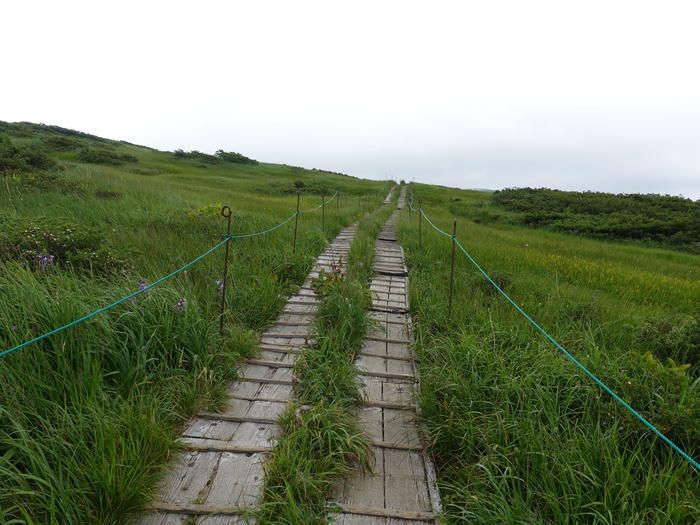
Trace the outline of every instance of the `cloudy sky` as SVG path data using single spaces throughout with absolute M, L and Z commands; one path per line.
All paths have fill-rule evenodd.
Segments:
M 700 30 L 700 4 L 693 2 L 627 0 L 585 1 L 352 1 L 141 1 L 97 2 L 22 0 L 0 4 L 0 45 L 3 52 L 0 92 L 0 120 L 50 123 L 164 149 L 235 150 L 260 160 L 340 171 L 361 177 L 405 179 L 469 188 L 521 186 L 680 194 L 700 200 Z

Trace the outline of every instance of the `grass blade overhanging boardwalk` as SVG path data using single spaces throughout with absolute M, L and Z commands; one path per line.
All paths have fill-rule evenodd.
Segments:
M 324 276 L 315 283 L 322 297 L 315 329 L 315 345 L 306 349 L 295 365 L 297 404 L 289 408 L 279 421 L 285 432 L 278 441 L 270 461 L 265 467 L 266 481 L 261 508 L 256 517 L 263 523 L 326 523 L 330 509 L 326 501 L 343 478 L 351 474 L 355 468 L 368 473 L 371 468 L 372 450 L 356 419 L 355 411 L 361 400 L 354 361 L 368 327 L 367 308 L 371 305 L 367 284 L 371 271 L 374 238 L 390 208 L 386 207 L 359 221 L 358 231 L 350 250 L 347 273 L 338 272 Z

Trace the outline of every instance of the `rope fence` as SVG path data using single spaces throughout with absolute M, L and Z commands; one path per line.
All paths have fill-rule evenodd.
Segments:
M 559 343 L 541 326 L 529 315 L 497 284 L 462 245 L 454 234 L 449 233 L 436 226 L 423 210 L 422 203 L 416 209 L 412 200 L 408 201 L 410 210 L 419 213 L 419 218 L 424 218 L 431 227 L 439 233 L 451 239 L 453 242 L 476 268 L 500 294 L 531 324 L 573 363 L 616 401 L 628 411 L 696 469 L 700 470 L 700 464 L 665 435 L 590 371 Z
M 291 215 L 271 228 L 254 233 L 231 235 L 230 230 L 231 209 L 227 206 L 222 207 L 222 215 L 228 219 L 228 225 L 227 234 L 223 240 L 183 266 L 174 271 L 112 303 L 71 322 L 1 352 L 0 358 L 40 341 L 107 311 L 145 292 L 185 270 L 226 245 L 232 240 L 239 239 L 245 239 L 265 235 L 271 233 L 287 224 L 298 215 L 311 213 L 325 207 L 338 196 L 337 190 L 329 200 L 323 199 L 320 205 L 308 210 L 297 210 Z M 222 299 L 221 317 L 223 321 L 223 301 Z M 225 284 L 221 295 L 225 296 Z M 224 264 L 228 263 L 228 255 Z M 295 226 L 295 240 L 296 238 L 296 224 Z

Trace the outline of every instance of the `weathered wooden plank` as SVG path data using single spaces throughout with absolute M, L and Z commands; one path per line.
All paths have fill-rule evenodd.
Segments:
M 418 511 L 414 512 L 389 509 L 385 508 L 374 508 L 359 506 L 341 504 L 340 506 L 344 513 L 354 514 L 358 515 L 397 518 L 408 520 L 430 520 L 435 518 L 435 515 L 431 512 L 422 512 Z
M 275 403 L 265 400 L 255 399 L 257 400 L 244 400 L 236 398 L 231 398 L 225 409 L 218 413 L 219 415 L 228 416 L 251 417 L 268 417 L 277 418 L 286 407 L 280 403 Z
M 185 453 L 180 455 L 175 466 L 162 481 L 159 489 L 156 494 L 156 500 L 165 501 L 175 504 L 185 504 L 195 502 L 205 490 L 217 467 L 221 454 L 212 452 L 210 453 Z
M 239 381 L 232 384 L 229 389 L 229 394 L 233 396 L 250 397 L 256 397 L 271 399 L 289 399 L 293 397 L 292 388 L 292 384 L 275 384 L 250 381 Z
M 156 502 L 151 505 L 151 509 L 155 511 L 181 514 L 186 515 L 206 515 L 215 514 L 225 516 L 235 516 L 254 510 L 251 508 L 242 508 L 230 506 L 223 507 L 204 504 L 197 504 L 193 503 L 187 504 L 178 504 L 167 502 Z
M 387 441 L 398 442 L 403 442 L 411 445 L 420 446 L 420 440 L 415 420 L 416 416 L 414 413 L 402 410 L 388 409 L 383 409 L 383 439 Z
M 334 525 L 434 525 L 435 520 L 423 521 L 425 520 L 411 520 L 385 517 L 349 514 L 339 514 L 333 516 L 334 520 Z
M 190 452 L 223 452 L 245 454 L 268 453 L 273 449 L 270 447 L 248 446 L 233 445 L 228 441 L 222 441 L 213 439 L 191 438 L 185 438 L 180 440 Z
M 263 471 L 262 462 L 266 456 L 262 454 L 248 454 L 222 453 L 216 474 L 213 480 L 208 494 L 206 498 L 206 504 L 214 506 L 227 506 L 250 507 L 256 504 L 262 489 Z
M 250 423 L 271 424 L 276 424 L 277 419 L 267 417 L 243 416 L 227 415 L 218 413 L 200 412 L 196 418 L 201 419 L 227 422 Z

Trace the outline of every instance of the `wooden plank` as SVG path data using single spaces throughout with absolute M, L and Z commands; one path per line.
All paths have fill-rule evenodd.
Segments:
M 415 407 L 413 405 L 409 405 L 402 403 L 394 402 L 379 400 L 366 400 L 363 402 L 363 406 L 385 408 L 390 408 L 400 410 L 415 410 Z
M 236 422 L 242 423 L 247 422 L 265 424 L 277 424 L 277 420 L 272 418 L 268 418 L 249 416 L 234 416 L 225 414 L 205 412 L 200 412 L 197 416 L 198 418 L 221 421 Z
M 371 311 L 380 312 L 390 313 L 405 314 L 410 312 L 407 308 L 387 308 L 373 305 L 369 310 Z
M 310 334 L 304 334 L 285 332 L 272 333 L 270 332 L 263 332 L 261 335 L 261 339 L 266 338 L 277 338 L 300 339 L 304 339 L 307 341 L 313 340 L 313 336 Z
M 370 371 L 361 370 L 360 374 L 364 376 L 375 377 L 387 378 L 394 379 L 400 379 L 414 382 L 416 381 L 416 377 L 412 375 L 386 372 Z
M 363 507 L 350 505 L 338 504 L 344 513 L 366 516 L 371 516 L 410 520 L 434 520 L 436 516 L 431 512 L 412 512 L 388 509 L 379 508 Z
M 294 365 L 291 363 L 286 363 L 278 361 L 272 361 L 256 359 L 246 359 L 244 363 L 275 368 L 293 368 Z
M 370 443 L 373 446 L 381 448 L 398 450 L 420 452 L 424 451 L 422 445 L 413 445 L 404 443 L 375 440 L 371 440 Z
M 156 497 L 176 504 L 186 504 L 195 501 L 205 489 L 219 461 L 220 453 L 198 453 L 192 454 L 186 453 L 179 456 L 175 468 L 171 470 L 163 481 Z
M 287 404 L 296 401 L 292 398 L 281 399 L 277 398 L 246 396 L 235 395 L 230 397 L 233 399 L 237 399 L 245 401 L 262 401 L 278 403 L 283 403 Z
M 407 339 L 397 339 L 370 335 L 366 335 L 365 339 L 376 341 L 391 343 L 404 344 L 412 344 L 412 341 Z
M 294 381 L 290 380 L 274 379 L 263 378 L 249 377 L 241 377 L 238 381 L 248 382 L 252 382 L 269 384 L 286 385 L 293 385 Z
M 250 508 L 258 502 L 261 493 L 264 476 L 262 463 L 268 456 L 264 454 L 243 454 L 223 453 L 214 478 L 211 483 L 209 492 L 204 503 L 208 505 L 229 507 Z
M 240 453 L 269 453 L 272 449 L 268 447 L 239 446 L 224 444 L 228 442 L 217 442 L 221 444 L 214 443 L 215 440 L 200 440 L 203 441 L 209 441 L 213 442 L 208 444 L 196 442 L 185 442 L 186 449 L 190 451 L 205 452 L 217 452 Z
M 256 510 L 251 507 L 225 507 L 203 504 L 183 504 L 185 503 L 178 504 L 166 502 L 157 502 L 151 504 L 149 509 L 158 512 L 164 512 L 189 515 L 211 515 L 232 516 L 239 515 Z
M 410 361 L 410 362 L 414 361 L 412 357 L 396 356 L 385 354 L 369 352 L 361 352 L 357 355 L 363 356 L 384 358 L 394 360 Z

